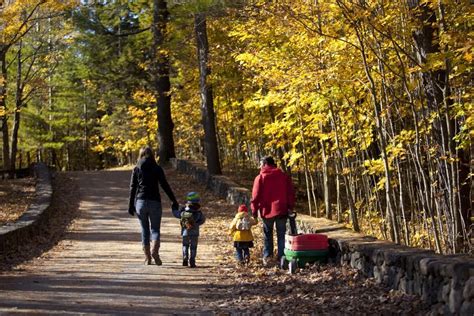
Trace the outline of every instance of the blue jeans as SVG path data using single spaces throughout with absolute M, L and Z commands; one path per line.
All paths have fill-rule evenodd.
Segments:
M 273 231 L 274 225 L 276 226 L 277 240 L 278 255 L 278 259 L 284 255 L 285 238 L 286 228 L 287 216 L 283 216 L 285 217 L 262 218 L 263 226 L 264 238 L 264 242 L 263 257 L 273 257 L 273 251 L 274 247 L 273 242 Z
M 183 259 L 186 259 L 195 260 L 197 253 L 198 240 L 199 236 L 183 236 L 183 249 L 182 247 L 183 255 Z M 189 253 L 190 251 L 190 255 L 189 257 Z
M 240 262 L 246 261 L 250 259 L 250 251 L 249 247 L 235 247 L 236 250 L 235 255 L 236 259 Z
M 150 244 L 150 231 L 151 233 L 151 240 L 156 241 L 160 241 L 160 230 L 162 214 L 162 210 L 161 203 L 155 200 L 140 200 L 140 199 L 136 201 L 136 209 L 137 215 L 141 225 L 141 233 L 142 243 L 145 247 Z

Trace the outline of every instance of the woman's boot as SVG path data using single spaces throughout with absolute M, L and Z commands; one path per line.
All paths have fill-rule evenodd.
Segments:
M 155 264 L 159 266 L 162 265 L 162 262 L 159 256 L 160 241 L 152 241 L 151 250 L 151 255 L 153 258 L 155 262 Z
M 153 263 L 151 262 L 152 258 L 150 249 L 150 245 L 146 245 L 142 247 L 145 255 L 145 265 L 150 265 Z

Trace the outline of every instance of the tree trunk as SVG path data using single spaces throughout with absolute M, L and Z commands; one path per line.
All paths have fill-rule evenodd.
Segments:
M 341 224 L 343 220 L 342 215 L 342 209 L 341 188 L 341 182 L 340 175 L 342 171 L 342 170 L 339 169 L 339 165 L 337 162 L 337 157 L 335 157 L 332 161 L 334 165 L 335 174 L 335 178 L 336 204 L 337 222 Z
M 16 168 L 16 161 L 18 142 L 18 133 L 20 125 L 20 113 L 23 101 L 23 93 L 22 70 L 22 42 L 20 40 L 17 55 L 17 70 L 16 87 L 15 106 L 14 119 L 11 138 L 10 164 L 10 171 L 13 176 Z
M 316 185 L 314 179 L 313 173 L 310 170 L 309 172 L 309 177 L 311 184 L 311 196 L 315 207 L 316 213 L 316 217 L 321 217 L 319 206 L 316 194 Z
M 330 197 L 331 192 L 329 186 L 329 176 L 328 159 L 329 159 L 326 154 L 325 145 L 323 141 L 320 141 L 323 164 L 323 169 L 322 171 L 323 175 L 323 179 L 324 201 L 326 213 L 326 217 L 329 219 L 332 219 L 332 210 L 331 195 Z
M 208 83 L 207 79 L 211 72 L 208 62 L 209 49 L 208 44 L 208 40 L 206 26 L 206 17 L 205 13 L 196 13 L 194 17 L 194 24 L 197 43 L 197 50 L 200 78 L 200 87 L 201 107 L 202 121 L 205 135 L 204 138 L 204 144 L 207 163 L 207 169 L 210 174 L 222 174 L 221 170 L 216 132 L 215 117 L 213 102 L 212 86 Z
M 167 4 L 165 0 L 154 0 L 153 19 L 152 29 L 153 35 L 153 43 L 152 54 L 154 65 L 153 76 L 157 105 L 158 133 L 157 137 L 159 146 L 158 153 L 159 159 L 161 163 L 166 163 L 171 158 L 175 158 L 175 150 L 173 136 L 174 123 L 172 122 L 171 111 L 170 81 L 169 74 L 170 70 L 168 53 L 165 51 L 164 46 L 166 35 L 167 24 L 169 13 L 167 8 Z
M 298 119 L 300 126 L 301 148 L 301 149 L 303 156 L 304 172 L 306 188 L 307 196 L 309 211 L 309 216 L 313 216 L 312 206 L 311 193 L 312 188 L 310 188 L 310 183 L 309 176 L 310 172 L 309 169 L 307 156 L 305 139 L 304 132 L 304 128 L 302 120 L 300 115 L 298 115 Z
M 404 184 L 402 178 L 402 171 L 401 171 L 399 159 L 397 159 L 396 162 L 399 190 L 399 198 L 400 210 L 403 223 L 404 231 L 405 244 L 409 246 L 410 244 L 410 239 L 408 223 L 406 217 L 406 213 L 404 197 Z
M 0 83 L 0 111 L 3 112 L 1 116 L 2 126 L 3 153 L 3 169 L 8 170 L 10 166 L 9 151 L 9 139 L 7 106 L 6 103 L 7 77 L 7 64 L 6 59 L 7 47 L 4 45 L 0 45 L 0 66 L 1 70 Z
M 83 89 L 83 105 L 84 127 L 84 137 L 82 146 L 83 148 L 83 158 L 84 170 L 89 170 L 89 141 L 88 120 L 88 106 L 86 96 L 86 91 L 84 86 Z M 69 155 L 69 147 L 68 149 L 68 157 Z
M 459 194 L 460 212 L 459 216 L 464 224 L 464 232 L 466 235 L 466 230 L 472 228 L 472 219 L 474 215 L 472 206 L 473 206 L 474 181 L 470 180 L 470 175 L 474 169 L 474 145 L 471 144 L 469 151 L 459 150 L 458 155 L 460 159 L 459 163 L 458 172 Z M 457 235 L 457 243 L 459 247 L 459 250 L 463 250 L 460 245 L 464 240 L 464 249 L 466 251 L 466 246 L 470 243 L 463 239 L 460 240 L 462 236 Z

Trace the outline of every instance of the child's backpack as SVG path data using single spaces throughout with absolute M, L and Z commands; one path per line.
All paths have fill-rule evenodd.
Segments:
M 250 230 L 251 226 L 250 220 L 248 216 L 244 216 L 237 221 L 236 225 L 236 229 L 240 231 L 249 230 Z
M 195 225 L 195 221 L 193 216 L 193 212 L 191 212 L 186 210 L 181 213 L 181 219 L 180 224 L 181 222 L 181 227 L 189 230 L 193 228 Z

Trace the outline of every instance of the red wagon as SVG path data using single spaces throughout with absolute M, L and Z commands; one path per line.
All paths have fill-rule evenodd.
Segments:
M 301 234 L 297 235 L 285 235 L 285 248 L 289 250 L 295 251 L 322 250 L 327 250 L 329 246 L 328 239 L 327 235 L 321 234 Z
M 326 262 L 329 250 L 328 235 L 320 234 L 298 234 L 296 229 L 295 212 L 289 217 L 290 223 L 290 234 L 285 235 L 285 244 L 284 255 L 281 259 L 280 265 L 282 269 L 289 269 L 290 273 L 294 273 L 298 267 L 303 268 L 307 263 L 322 262 Z

